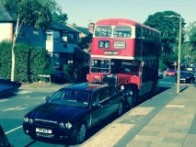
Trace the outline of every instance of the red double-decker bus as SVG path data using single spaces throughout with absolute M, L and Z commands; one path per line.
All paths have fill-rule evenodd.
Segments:
M 161 47 L 161 36 L 159 31 L 155 29 L 134 21 L 126 19 L 116 19 L 105 19 L 98 21 L 95 25 L 91 47 L 91 56 L 89 73 L 87 77 L 88 82 L 107 82 L 108 84 L 112 84 L 124 91 L 127 98 L 128 105 L 131 106 L 142 96 L 148 93 L 153 93 L 156 89 L 158 81 L 159 55 Z

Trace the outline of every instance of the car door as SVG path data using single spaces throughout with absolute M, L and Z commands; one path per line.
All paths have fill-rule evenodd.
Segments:
M 100 102 L 101 98 L 100 100 L 101 97 L 102 89 L 100 89 L 98 90 L 94 92 L 93 92 L 90 106 L 91 108 L 90 120 L 90 124 L 91 126 L 96 124 L 100 122 L 103 118 L 103 107 Z
M 115 112 L 116 112 L 119 106 L 120 100 L 120 95 L 117 94 L 117 90 L 114 88 L 116 87 L 110 86 L 104 89 L 105 93 L 105 97 L 102 105 L 103 105 L 104 108 L 103 109 L 105 115 L 104 116 L 104 117 L 108 117 L 109 116 Z

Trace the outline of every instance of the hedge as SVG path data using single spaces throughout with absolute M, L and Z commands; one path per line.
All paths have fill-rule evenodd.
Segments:
M 15 48 L 15 59 L 16 57 L 15 65 L 16 63 L 15 70 L 15 81 L 22 82 L 31 82 L 38 81 L 38 75 L 41 74 L 50 74 L 50 58 L 47 53 L 45 49 L 34 47 L 31 46 L 27 44 L 22 43 L 18 43 Z M 3 42 L 1 43 L 0 44 L 0 76 L 1 78 L 10 79 L 11 71 L 11 48 L 12 44 L 9 42 Z

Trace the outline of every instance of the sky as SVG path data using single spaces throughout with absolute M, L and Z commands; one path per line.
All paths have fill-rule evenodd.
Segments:
M 188 24 L 192 22 L 196 21 L 196 0 L 56 0 L 57 4 L 61 6 L 63 12 L 67 14 L 68 18 L 68 24 L 70 24 L 74 23 L 78 26 L 80 26 L 87 27 L 90 22 L 95 22 L 101 19 L 108 18 L 124 18 L 134 20 L 139 22 L 142 23 L 147 19 L 149 15 L 153 15 L 157 12 L 162 12 L 170 10 L 175 12 L 179 14 L 184 18 L 186 23 Z

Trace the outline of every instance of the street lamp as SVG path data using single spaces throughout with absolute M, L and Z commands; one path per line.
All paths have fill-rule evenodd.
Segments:
M 180 78 L 181 64 L 181 45 L 182 31 L 182 17 L 180 16 L 174 15 L 170 15 L 172 16 L 167 16 L 165 17 L 173 18 L 174 18 L 174 17 L 179 19 L 179 37 L 178 42 L 179 40 L 178 45 L 178 53 L 177 68 L 177 87 L 176 92 L 179 93 L 180 91 Z

